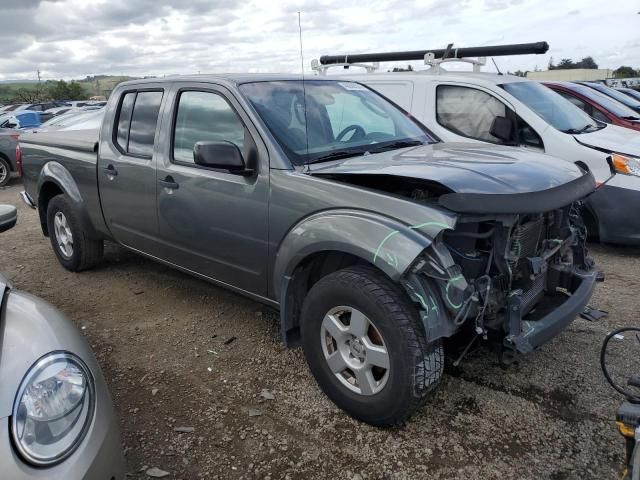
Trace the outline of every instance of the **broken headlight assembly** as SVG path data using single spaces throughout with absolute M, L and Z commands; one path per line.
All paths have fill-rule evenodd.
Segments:
M 95 390 L 92 376 L 83 361 L 69 352 L 54 352 L 44 356 L 29 369 L 18 390 L 14 404 L 11 425 L 11 433 L 14 446 L 25 461 L 37 466 L 49 466 L 61 461 L 71 455 L 83 439 L 94 416 Z
M 612 164 L 616 172 L 616 173 L 620 173 L 630 175 L 640 176 L 640 159 L 635 157 L 630 156 L 617 153 L 612 153 L 611 158 Z

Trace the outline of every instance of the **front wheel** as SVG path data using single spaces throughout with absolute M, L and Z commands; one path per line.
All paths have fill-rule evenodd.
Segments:
M 443 369 L 443 349 L 440 341 L 428 343 L 417 310 L 401 289 L 382 273 L 371 267 L 356 266 L 341 270 L 324 277 L 313 286 L 304 301 L 301 319 L 302 344 L 307 362 L 320 387 L 335 404 L 357 419 L 378 426 L 394 426 L 402 423 L 420 406 L 428 394 L 439 382 Z
M 3 158 L 0 158 L 0 188 L 5 186 L 10 182 L 11 171 L 9 163 Z
M 89 238 L 69 200 L 66 195 L 59 195 L 50 200 L 47 210 L 47 223 L 48 231 L 53 250 L 62 266 L 68 270 L 77 272 L 93 267 L 101 261 L 103 255 L 104 241 Z

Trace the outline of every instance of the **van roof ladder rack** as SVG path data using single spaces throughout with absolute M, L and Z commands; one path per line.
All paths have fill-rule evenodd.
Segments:
M 455 61 L 463 61 L 474 65 L 474 71 L 479 71 L 480 66 L 486 65 L 486 57 L 534 54 L 545 54 L 549 48 L 548 42 L 544 42 L 476 47 L 453 48 L 453 44 L 449 44 L 446 49 L 440 49 L 408 51 L 337 55 L 323 55 L 319 60 L 315 59 L 311 62 L 312 69 L 322 75 L 326 74 L 328 68 L 340 66 L 347 69 L 351 66 L 364 67 L 370 74 L 379 68 L 379 62 L 424 60 L 425 64 L 432 66 L 436 71 L 441 63 Z

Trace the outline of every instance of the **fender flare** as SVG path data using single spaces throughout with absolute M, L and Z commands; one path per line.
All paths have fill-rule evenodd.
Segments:
M 100 238 L 100 234 L 95 229 L 90 219 L 85 203 L 74 179 L 70 172 L 60 163 L 55 161 L 49 161 L 43 167 L 40 172 L 37 183 L 37 188 L 38 196 L 37 203 L 42 226 L 44 234 L 46 226 L 46 211 L 40 210 L 40 197 L 43 186 L 48 183 L 53 183 L 69 198 L 74 209 L 84 228 L 87 235 L 93 238 Z
M 414 225 L 407 225 L 382 215 L 360 210 L 341 209 L 319 212 L 305 218 L 293 227 L 281 242 L 276 257 L 273 273 L 275 298 L 285 298 L 287 282 L 299 264 L 310 255 L 324 251 L 338 251 L 354 255 L 377 267 L 394 281 L 398 281 L 418 255 L 432 243 L 433 238 L 442 230 L 455 227 L 454 221 L 440 216 L 437 221 L 429 221 Z
M 303 219 L 290 230 L 279 245 L 273 272 L 275 298 L 279 298 L 281 335 L 286 346 L 294 346 L 298 340 L 290 334 L 296 326 L 296 307 L 289 293 L 294 287 L 294 273 L 304 260 L 317 253 L 326 252 L 344 252 L 357 257 L 377 267 L 393 281 L 399 281 L 422 251 L 431 245 L 435 237 L 444 229 L 454 228 L 456 219 L 435 215 L 436 220 L 410 225 L 404 224 L 385 216 L 368 211 L 345 209 L 317 212 Z

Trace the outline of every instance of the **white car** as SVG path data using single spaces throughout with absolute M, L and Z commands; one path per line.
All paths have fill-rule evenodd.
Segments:
M 445 142 L 469 141 L 511 145 L 537 150 L 577 164 L 591 171 L 598 182 L 604 184 L 588 199 L 585 215 L 589 230 L 603 242 L 627 244 L 640 244 L 640 215 L 628 215 L 628 207 L 635 211 L 640 204 L 640 134 L 632 130 L 597 122 L 563 97 L 539 83 L 516 76 L 477 72 L 450 72 L 438 66 L 422 72 L 396 73 L 371 73 L 345 76 L 372 87 L 409 112 Z M 611 179 L 613 169 L 617 174 Z

